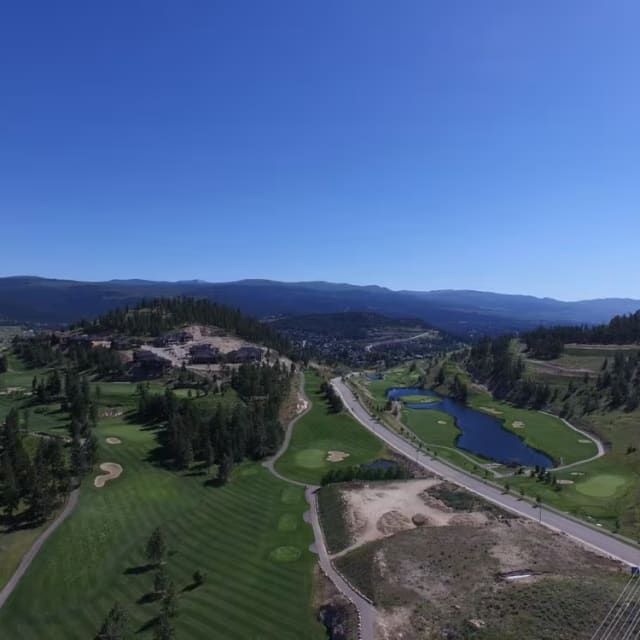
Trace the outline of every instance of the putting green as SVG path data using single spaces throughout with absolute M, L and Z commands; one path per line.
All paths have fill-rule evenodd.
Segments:
M 626 482 L 623 476 L 608 474 L 599 474 L 575 484 L 575 489 L 584 495 L 595 497 L 608 497 L 614 495 L 620 487 L 624 486 Z
M 273 550 L 270 554 L 270 558 L 275 561 L 284 563 L 289 562 L 293 562 L 297 560 L 301 557 L 301 552 L 299 548 L 292 546 L 282 546 Z
M 328 452 L 320 449 L 304 449 L 296 453 L 295 458 L 296 464 L 301 467 L 314 469 L 323 467 Z

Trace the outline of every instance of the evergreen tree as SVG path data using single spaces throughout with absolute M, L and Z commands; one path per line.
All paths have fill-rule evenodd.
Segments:
M 97 635 L 95 640 L 124 640 L 127 636 L 128 615 L 125 609 L 122 608 L 120 604 L 116 601 L 108 614 Z
M 165 538 L 160 527 L 156 527 L 152 533 L 146 545 L 146 555 L 149 561 L 154 564 L 157 565 L 161 564 L 165 556 L 167 550 Z

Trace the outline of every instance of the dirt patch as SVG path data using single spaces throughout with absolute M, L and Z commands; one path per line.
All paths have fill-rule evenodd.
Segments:
M 385 536 L 389 536 L 404 530 L 412 528 L 412 522 L 404 513 L 394 510 L 383 514 L 378 520 L 376 524 L 377 529 Z
M 378 637 L 388 639 L 421 640 L 425 638 L 469 638 L 470 627 L 477 631 L 483 628 L 487 638 L 555 638 L 569 640 L 590 636 L 617 597 L 626 580 L 626 568 L 575 544 L 569 537 L 549 531 L 535 522 L 518 518 L 509 520 L 491 519 L 481 526 L 457 519 L 444 526 L 415 528 L 373 542 L 336 560 L 337 567 L 375 603 L 378 619 Z M 523 633 L 523 623 L 528 633 Z
M 112 445 L 117 445 L 122 443 L 121 439 L 120 439 L 116 437 L 107 437 L 106 439 L 106 443 Z
M 94 485 L 98 488 L 102 488 L 107 482 L 118 478 L 122 474 L 123 470 L 122 466 L 116 463 L 102 463 L 99 468 L 106 473 L 98 476 L 94 479 Z
M 346 510 L 346 518 L 353 542 L 352 549 L 368 542 L 390 536 L 419 526 L 436 527 L 446 526 L 457 514 L 437 499 L 429 496 L 427 490 L 441 483 L 437 478 L 402 482 L 364 484 L 359 488 L 351 488 L 343 492 Z M 481 513 L 465 514 L 467 523 L 473 522 L 477 525 L 487 522 L 487 517 Z M 423 520 L 421 525 L 417 524 L 416 519 Z
M 503 412 L 492 407 L 481 406 L 480 409 L 481 410 L 487 413 L 494 415 L 501 415 L 504 413 Z
M 121 417 L 124 413 L 124 407 L 108 407 L 104 408 L 100 411 L 100 416 L 105 417 Z
M 13 386 L 15 387 L 8 387 L 2 390 L 0 390 L 0 395 L 11 395 L 22 392 L 26 390 L 24 387 L 17 387 Z
M 339 451 L 328 451 L 327 458 L 326 456 L 326 461 L 331 462 L 341 462 L 351 455 L 345 452 Z
M 522 429 L 526 426 L 524 422 L 516 420 L 518 421 L 512 421 L 512 427 L 516 429 Z

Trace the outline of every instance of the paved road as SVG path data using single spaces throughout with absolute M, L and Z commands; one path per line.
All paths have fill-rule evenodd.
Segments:
M 329 578 L 338 590 L 354 604 L 358 611 L 360 623 L 360 631 L 359 636 L 361 640 L 373 640 L 376 621 L 376 611 L 372 604 L 357 591 L 335 570 L 328 553 L 319 519 L 316 492 L 320 487 L 309 485 L 290 479 L 276 471 L 274 467 L 276 461 L 288 448 L 295 424 L 311 409 L 311 403 L 306 396 L 304 389 L 304 377 L 302 377 L 300 391 L 307 404 L 307 408 L 293 419 L 287 427 L 282 445 L 274 455 L 262 463 L 274 476 L 286 482 L 305 487 L 305 495 L 310 507 L 310 511 L 304 514 L 305 521 L 311 524 L 314 534 L 315 543 L 312 550 L 317 553 L 320 566 L 325 575 Z
M 76 489 L 71 492 L 64 508 L 45 531 L 39 536 L 31 548 L 23 558 L 14 574 L 7 583 L 0 593 L 0 608 L 3 606 L 12 593 L 27 570 L 33 560 L 45 542 L 62 523 L 72 512 L 76 507 L 79 495 L 79 489 Z
M 537 521 L 541 515 L 543 524 L 552 529 L 562 532 L 584 544 L 615 559 L 634 566 L 640 566 L 640 549 L 554 511 L 539 509 L 509 494 L 504 494 L 498 489 L 472 476 L 418 452 L 414 446 L 372 418 L 357 400 L 351 391 L 340 378 L 334 378 L 331 383 L 341 396 L 346 407 L 359 422 L 394 449 L 417 462 L 423 467 L 461 486 L 510 511 Z

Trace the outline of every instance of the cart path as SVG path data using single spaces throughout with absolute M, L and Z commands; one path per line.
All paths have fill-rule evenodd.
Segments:
M 45 542 L 73 511 L 77 505 L 79 494 L 79 489 L 74 489 L 70 494 L 64 508 L 41 535 L 37 539 L 30 549 L 23 557 L 18 567 L 13 575 L 9 580 L 0 593 L 0 609 L 4 605 L 17 586 L 19 582 L 26 572 L 35 557 L 38 553 Z
M 372 603 L 360 593 L 334 568 L 326 546 L 318 514 L 317 496 L 316 494 L 320 487 L 289 479 L 276 471 L 274 466 L 279 457 L 288 449 L 295 424 L 310 411 L 312 405 L 304 390 L 304 375 L 301 376 L 300 392 L 302 397 L 307 403 L 306 409 L 291 420 L 287 427 L 282 445 L 274 455 L 262 463 L 274 476 L 285 482 L 299 486 L 305 487 L 305 497 L 310 506 L 310 510 L 304 514 L 304 520 L 312 526 L 314 537 L 313 551 L 318 555 L 318 562 L 324 574 L 329 578 L 336 588 L 340 592 L 351 601 L 358 611 L 359 623 L 359 640 L 374 640 L 376 617 L 376 612 Z

